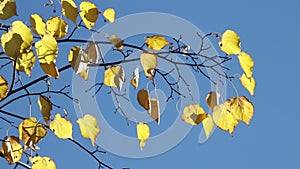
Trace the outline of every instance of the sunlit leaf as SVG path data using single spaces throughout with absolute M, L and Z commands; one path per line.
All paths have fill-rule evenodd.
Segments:
M 49 98 L 45 96 L 41 95 L 40 95 L 38 100 L 37 102 L 38 104 L 43 117 L 46 124 L 48 124 L 48 122 L 50 119 L 52 107 L 52 104 Z
M 95 4 L 91 2 L 83 1 L 82 3 L 81 1 L 80 8 L 80 15 L 84 23 L 88 29 L 91 29 L 94 25 L 95 27 L 95 22 L 97 21 L 98 17 L 98 13 L 99 13 L 97 8 Z
M 138 88 L 139 80 L 139 67 L 136 67 L 133 73 L 133 78 L 132 76 L 131 82 L 132 86 L 137 89 Z
M 98 126 L 98 122 L 96 118 L 90 114 L 86 114 L 83 118 L 80 118 L 76 121 L 79 125 L 81 133 L 84 138 L 88 138 L 90 139 L 93 146 L 95 146 L 95 141 L 97 137 L 97 136 L 100 132 L 100 128 Z
M 88 68 L 87 64 L 88 62 L 86 58 L 88 58 L 87 54 L 83 52 L 80 46 L 73 46 L 69 52 L 68 59 L 68 60 L 71 65 L 71 66 L 75 72 L 77 74 L 85 80 L 89 79 L 88 78 Z
M 23 151 L 23 147 L 22 146 L 19 142 L 19 138 L 14 136 L 6 136 L 2 141 L 3 156 L 8 162 L 10 164 L 16 163 L 18 161 L 22 158 Z
M 167 45 L 171 43 L 167 41 L 164 36 L 153 35 L 155 36 L 151 36 L 147 38 L 146 42 L 145 42 L 148 48 L 156 50 L 160 50 L 166 46 Z
M 1 0 L 0 5 L 0 18 L 1 20 L 5 20 L 10 18 L 16 15 L 17 16 L 16 8 L 16 4 L 14 0 Z
M 238 55 L 238 57 L 240 65 L 244 72 L 247 77 L 252 77 L 253 71 L 254 63 L 250 55 L 243 51 Z
M 67 22 L 66 22 L 58 16 L 54 17 L 53 17 L 47 20 L 46 24 L 47 26 L 47 33 L 51 35 L 55 38 L 57 39 L 62 38 L 66 36 L 68 31 L 68 26 Z
M 30 148 L 34 150 L 35 150 L 35 144 L 37 144 L 40 140 L 46 136 L 47 132 L 46 128 L 41 124 L 38 123 L 36 119 L 37 118 L 32 117 L 26 119 L 21 122 L 18 129 L 19 131 L 19 138 L 24 142 L 25 148 L 31 147 Z
M 145 145 L 147 140 L 149 139 L 150 135 L 150 129 L 148 125 L 142 122 L 141 121 L 138 125 L 137 123 L 136 129 L 137 127 L 137 136 L 140 143 L 140 147 L 142 151 Z
M 0 75 L 0 100 L 6 97 L 8 89 L 8 84 L 6 80 L 3 76 Z
M 56 59 L 58 51 L 58 47 L 57 42 L 54 37 L 48 34 L 46 34 L 41 40 L 35 43 L 35 46 L 39 62 L 41 63 L 45 63 L 50 64 Z
M 51 131 L 54 132 L 55 135 L 60 138 L 65 139 L 69 138 L 72 139 L 72 123 L 64 118 L 63 119 L 59 113 L 55 115 L 55 119 L 52 121 L 51 121 L 49 126 Z
M 150 97 L 148 91 L 149 90 L 142 89 L 140 90 L 139 91 L 137 95 L 137 99 L 139 104 L 148 111 L 150 108 Z
M 12 23 L 12 27 L 11 30 L 6 33 L 3 33 L 1 37 L 1 44 L 4 51 L 6 55 L 7 55 L 13 59 L 15 59 L 20 56 L 21 53 L 25 53 L 26 51 L 30 49 L 32 44 L 33 38 L 32 34 L 29 28 L 21 21 L 15 21 Z
M 55 63 L 53 62 L 49 63 L 51 64 L 45 63 L 40 63 L 40 65 L 42 69 L 45 73 L 46 74 L 51 77 L 53 77 L 57 79 L 60 77 L 59 74 L 58 70 Z
M 119 50 L 122 50 L 123 49 L 123 45 L 124 41 L 115 35 L 113 35 L 108 38 L 111 43 Z
M 256 82 L 254 78 L 253 77 L 249 77 L 249 78 L 244 74 L 240 77 L 240 81 L 243 86 L 247 89 L 252 96 L 254 96 L 254 91 L 256 86 Z
M 207 117 L 208 118 L 205 118 L 202 122 L 206 137 L 208 139 L 212 133 L 213 129 L 214 129 L 215 125 L 213 121 L 212 117 L 209 113 Z
M 235 128 L 238 124 L 238 120 L 234 117 L 232 112 L 230 110 L 230 102 L 226 101 L 225 103 L 217 105 L 213 108 L 213 112 L 212 115 L 214 123 L 220 128 L 224 130 L 229 132 L 231 136 L 232 134 L 233 136 L 233 132 Z
M 42 18 L 42 17 L 37 14 L 32 14 L 30 17 L 30 19 L 31 27 L 34 33 L 38 35 L 43 36 L 46 32 L 46 24 Z
M 156 98 L 151 98 L 150 101 L 150 110 L 149 108 L 148 112 L 152 119 L 154 119 L 159 125 L 160 121 L 160 113 L 159 100 L 155 99 Z
M 113 8 L 109 8 L 107 9 L 103 12 L 103 16 L 110 22 L 113 23 L 115 19 L 115 10 Z
M 254 114 L 254 107 L 252 103 L 244 96 L 240 97 L 237 98 L 235 97 L 231 99 L 230 98 L 231 106 L 230 110 L 233 114 L 233 115 L 237 120 L 245 122 L 248 125 L 250 125 L 250 122 Z
M 17 58 L 16 65 L 16 70 L 20 71 L 25 72 L 28 77 L 31 77 L 31 72 L 33 67 L 36 60 L 36 58 L 32 50 L 29 50 L 29 51 L 25 53 L 21 53 L 21 55 Z
M 121 91 L 122 86 L 125 81 L 125 74 L 124 70 L 122 66 L 111 66 L 111 67 L 105 70 L 104 79 L 104 84 L 111 87 L 115 87 L 118 88 L 119 91 Z
M 219 45 L 222 51 L 223 51 L 227 54 L 239 54 L 241 51 L 240 43 L 240 39 L 238 35 L 234 31 L 230 30 L 226 30 L 223 34 L 220 41 L 219 40 Z
M 188 124 L 195 125 L 197 125 L 203 121 L 208 116 L 200 105 L 196 104 L 192 104 L 185 107 L 184 108 L 183 113 L 181 117 L 182 120 Z
M 78 14 L 78 9 L 74 1 L 72 0 L 62 0 L 62 13 L 65 17 L 69 19 L 76 25 L 76 21 Z
M 146 77 L 149 77 L 151 79 L 153 78 L 153 74 L 152 72 L 157 66 L 158 62 L 157 55 L 152 53 L 144 53 L 146 52 L 142 53 L 140 57 L 141 63 L 145 73 Z
M 32 169 L 56 169 L 56 165 L 52 159 L 48 157 L 47 157 L 36 156 L 32 158 L 31 156 L 29 159 L 32 164 Z

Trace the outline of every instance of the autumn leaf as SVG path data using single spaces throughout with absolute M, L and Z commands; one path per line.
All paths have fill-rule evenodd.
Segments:
M 34 33 L 41 36 L 45 35 L 46 31 L 46 24 L 41 16 L 37 14 L 32 14 L 30 17 L 30 19 L 31 27 Z
M 16 70 L 20 71 L 25 72 L 28 77 L 31 77 L 31 72 L 33 68 L 35 61 L 36 63 L 36 58 L 32 50 L 29 50 L 29 51 L 25 53 L 21 53 L 21 55 L 17 58 L 16 65 Z
M 109 8 L 107 9 L 103 12 L 103 16 L 110 22 L 113 23 L 115 20 L 115 10 L 113 8 Z
M 8 84 L 6 80 L 3 76 L 0 75 L 0 100 L 6 97 L 8 89 Z
M 41 63 L 45 63 L 50 64 L 56 59 L 58 51 L 58 47 L 57 42 L 54 37 L 48 34 L 46 34 L 41 40 L 35 43 L 35 46 L 39 62 Z
M 85 80 L 89 79 L 88 78 L 88 68 L 86 58 L 88 57 L 82 50 L 80 46 L 73 46 L 69 52 L 68 59 L 68 60 L 71 65 L 71 66 L 75 72 L 77 74 Z
M 242 121 L 248 125 L 250 125 L 250 122 L 254 114 L 254 107 L 252 103 L 244 96 L 240 97 L 237 97 L 239 98 L 233 97 L 234 98 L 230 99 L 231 105 L 230 110 L 233 114 L 233 115 L 237 120 Z
M 63 139 L 67 139 L 68 138 L 72 139 L 72 123 L 64 118 L 63 119 L 59 113 L 55 115 L 55 119 L 52 121 L 50 123 L 49 127 L 52 132 L 58 137 Z
M 8 162 L 10 164 L 16 163 L 18 161 L 22 158 L 23 150 L 23 149 L 22 145 L 21 145 L 18 137 L 12 136 L 6 136 L 2 141 L 3 156 Z
M 50 119 L 51 113 L 50 113 L 52 109 L 52 104 L 49 98 L 45 96 L 41 95 L 40 95 L 38 100 L 37 102 L 39 106 L 41 112 L 43 116 L 45 123 L 48 124 L 48 122 Z
M 2 0 L 0 3 L 0 19 L 2 20 L 6 20 L 14 16 L 17 16 L 16 8 L 16 4 L 14 0 Z
M 42 69 L 45 73 L 46 74 L 51 77 L 53 77 L 57 79 L 60 77 L 59 74 L 58 70 L 55 63 L 52 61 L 50 64 L 46 63 L 40 63 L 40 65 Z
M 137 136 L 140 143 L 140 147 L 142 151 L 145 145 L 147 140 L 149 139 L 150 135 L 150 129 L 148 125 L 142 122 L 139 123 L 139 125 L 138 123 L 136 127 L 137 131 Z
M 144 109 L 148 111 L 150 108 L 150 98 L 148 90 L 144 89 L 143 89 L 139 90 L 139 91 L 137 95 L 137 98 L 138 102 Z
M 84 23 L 88 29 L 91 29 L 94 25 L 95 27 L 95 22 L 97 21 L 98 17 L 98 13 L 99 13 L 97 8 L 95 4 L 91 2 L 83 1 L 82 3 L 81 1 L 80 8 L 80 15 Z
M 245 74 L 245 73 L 240 77 L 240 81 L 243 86 L 247 89 L 252 96 L 254 96 L 254 91 L 256 86 L 256 82 L 254 78 L 253 77 L 249 77 L 249 79 Z
M 32 164 L 32 169 L 56 169 L 56 166 L 54 162 L 51 158 L 47 157 L 36 156 L 34 157 L 30 157 L 29 159 Z
M 145 42 L 148 48 L 156 50 L 160 50 L 166 46 L 167 45 L 171 43 L 167 41 L 164 36 L 154 35 L 155 36 L 151 36 L 146 39 L 146 42 Z
M 155 98 L 151 98 L 150 101 L 150 109 L 148 110 L 148 114 L 150 115 L 152 119 L 154 119 L 157 123 L 158 125 L 160 122 L 160 113 L 159 100 L 158 100 Z
M 243 51 L 238 55 L 238 57 L 240 65 L 244 72 L 247 77 L 252 77 L 253 71 L 254 63 L 250 55 Z
M 122 50 L 123 49 L 123 45 L 124 41 L 115 35 L 111 35 L 113 36 L 108 37 L 109 41 L 119 50 Z
M 86 114 L 83 118 L 80 118 L 76 121 L 79 125 L 81 133 L 84 138 L 88 138 L 90 139 L 93 146 L 95 146 L 95 141 L 97 137 L 97 136 L 100 132 L 100 130 L 98 126 L 98 123 L 96 118 L 90 114 Z
M 62 13 L 65 17 L 69 19 L 77 26 L 76 21 L 78 14 L 78 9 L 74 1 L 72 0 L 62 0 Z
M 214 106 L 216 106 L 218 103 L 219 97 L 219 93 L 212 91 L 213 92 L 209 92 L 206 98 L 206 102 L 209 108 L 212 110 Z
M 35 150 L 35 144 L 37 144 L 40 140 L 46 136 L 47 132 L 46 128 L 41 124 L 38 123 L 36 119 L 37 118 L 32 117 L 26 119 L 21 122 L 18 128 L 19 132 L 19 137 L 24 143 L 26 148 L 30 147 L 31 149 Z
M 212 117 L 209 113 L 207 117 L 208 118 L 205 118 L 202 122 L 206 137 L 208 139 L 212 133 L 212 132 L 215 127 L 215 125 Z
M 219 45 L 222 51 L 223 51 L 227 54 L 240 54 L 241 50 L 240 43 L 240 37 L 234 31 L 230 30 L 226 30 L 222 35 L 220 42 L 219 40 Z
M 46 24 L 47 26 L 47 33 L 51 35 L 55 38 L 58 39 L 62 38 L 66 36 L 68 32 L 68 26 L 67 22 L 66 22 L 58 16 L 54 17 L 53 17 L 47 20 Z
M 90 43 L 88 43 L 88 45 L 85 51 L 85 52 L 87 55 L 90 61 L 91 61 L 96 64 L 98 63 L 99 57 L 101 55 L 101 51 L 99 47 L 96 43 L 92 42 Z
M 196 104 L 192 104 L 185 107 L 184 108 L 183 113 L 181 117 L 182 120 L 188 124 L 195 125 L 197 125 L 203 121 L 208 116 L 200 105 Z
M 119 91 L 121 91 L 123 83 L 125 82 L 125 74 L 124 70 L 122 66 L 111 66 L 111 67 L 105 70 L 104 77 L 104 84 L 111 87 L 115 87 L 118 88 Z
M 145 73 L 146 77 L 149 77 L 151 80 L 153 77 L 152 71 L 157 67 L 158 62 L 157 55 L 153 53 L 145 53 L 145 52 L 141 54 L 140 59 L 141 63 Z

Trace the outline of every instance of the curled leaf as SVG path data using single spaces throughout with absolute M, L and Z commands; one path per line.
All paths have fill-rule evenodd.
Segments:
M 77 74 L 85 80 L 89 79 L 88 78 L 88 67 L 87 65 L 88 61 L 86 61 L 87 56 L 86 53 L 83 52 L 80 46 L 73 46 L 69 52 L 68 59 L 71 66 L 75 72 Z
M 122 87 L 122 86 L 125 81 L 125 74 L 124 70 L 122 66 L 111 66 L 111 67 L 105 70 L 104 79 L 104 84 L 111 87 L 117 87 L 120 92 Z
M 148 113 L 151 117 L 153 119 L 159 124 L 160 122 L 160 113 L 159 100 L 155 99 L 156 98 L 151 98 L 150 101 L 150 110 L 149 108 Z
M 16 4 L 14 0 L 2 0 L 0 3 L 0 19 L 2 20 L 6 20 L 16 15 L 17 16 L 16 8 Z
M 122 50 L 123 49 L 123 45 L 124 41 L 115 35 L 112 35 L 112 36 L 108 38 L 111 43 L 119 50 Z
M 42 69 L 45 73 L 46 74 L 51 77 L 53 77 L 57 79 L 59 78 L 59 73 L 55 63 L 52 61 L 50 64 L 46 63 L 40 63 L 40 65 Z
M 149 91 L 145 89 L 141 89 L 141 91 L 140 89 L 137 95 L 137 99 L 139 104 L 148 111 L 150 108 L 150 97 L 148 92 Z
M 208 114 L 206 113 L 205 112 L 201 106 L 197 104 L 192 104 L 187 106 L 186 106 L 183 111 L 183 113 L 181 117 L 182 120 L 188 124 L 194 125 L 198 125 L 200 123 L 206 118 L 207 118 Z
M 46 24 L 40 15 L 36 14 L 32 14 L 30 17 L 30 19 L 31 27 L 34 33 L 38 35 L 43 36 L 46 32 Z
M 215 124 L 214 124 L 212 116 L 209 114 L 208 114 L 207 118 L 205 118 L 202 122 L 206 137 L 208 139 L 212 133 L 213 130 L 215 126 Z
M 244 72 L 247 77 L 252 77 L 253 71 L 254 63 L 250 55 L 243 51 L 244 52 L 241 52 L 238 56 L 239 61 L 240 65 Z
M 37 102 L 39 106 L 41 112 L 43 116 L 45 123 L 48 124 L 48 122 L 50 119 L 51 113 L 50 113 L 52 109 L 52 104 L 49 98 L 45 96 L 41 95 L 40 95 L 38 100 Z
M 69 19 L 76 25 L 76 21 L 78 14 L 78 9 L 74 1 L 72 0 L 62 0 L 62 13 L 65 17 Z
M 19 141 L 19 138 L 14 136 L 7 136 L 3 139 L 2 143 L 2 147 L 4 159 L 5 158 L 8 162 L 10 164 L 16 163 L 18 161 L 22 158 L 23 150 L 23 148 Z
M 254 96 L 254 91 L 256 86 L 256 82 L 254 78 L 252 77 L 247 77 L 245 74 L 245 73 L 240 77 L 240 81 L 243 86 L 247 89 L 252 96 Z
M 138 88 L 139 78 L 139 67 L 136 67 L 133 73 L 133 78 L 132 76 L 131 82 L 132 86 L 137 89 Z

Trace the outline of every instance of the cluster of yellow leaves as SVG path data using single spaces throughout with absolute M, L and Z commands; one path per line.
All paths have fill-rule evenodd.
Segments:
M 95 27 L 95 22 L 96 22 L 98 18 L 98 14 L 100 13 L 97 7 L 94 3 L 88 1 L 84 1 L 80 3 L 79 7 L 80 9 L 79 14 L 85 25 L 88 29 L 91 29 L 94 25 Z M 76 20 L 78 15 L 78 8 L 74 1 L 72 0 L 62 0 L 62 12 L 65 17 L 69 19 L 75 24 L 76 24 Z M 113 23 L 115 19 L 115 10 L 111 8 L 108 8 L 102 13 L 104 18 L 106 18 L 109 22 Z
M 242 84 L 249 92 L 253 97 L 254 93 L 254 92 L 256 84 L 255 80 L 252 76 L 253 72 L 254 63 L 250 55 L 243 51 L 241 51 L 240 41 L 240 37 L 237 34 L 237 33 L 231 30 L 226 30 L 222 35 L 220 42 L 219 40 L 219 45 L 222 51 L 229 55 L 233 54 L 234 55 L 238 55 L 239 62 L 242 69 L 243 69 L 244 73 L 240 79 L 240 80 Z
M 202 122 L 205 133 L 207 138 L 209 137 L 215 125 L 224 130 L 229 132 L 232 136 L 235 128 L 238 124 L 240 120 L 248 125 L 249 125 L 254 113 L 254 107 L 252 103 L 244 96 L 240 97 L 233 97 L 225 101 L 226 102 L 218 105 L 218 94 L 215 92 L 210 92 L 206 99 L 208 106 L 212 111 L 212 115 L 206 113 L 200 105 L 196 104 L 189 105 L 185 107 L 182 116 L 182 120 L 187 123 L 193 125 L 197 125 Z

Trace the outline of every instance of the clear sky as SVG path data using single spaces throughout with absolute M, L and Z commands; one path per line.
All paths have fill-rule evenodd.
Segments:
M 203 144 L 198 143 L 199 135 L 202 129 L 201 125 L 193 128 L 184 139 L 170 150 L 162 154 L 148 158 L 131 158 L 119 156 L 109 152 L 99 155 L 101 160 L 115 168 L 129 167 L 133 169 L 168 168 L 180 169 L 178 168 L 229 169 L 258 169 L 262 168 L 279 169 L 284 168 L 295 169 L 300 168 L 300 112 L 297 107 L 300 103 L 298 86 L 300 86 L 299 73 L 300 59 L 299 52 L 300 24 L 299 1 L 295 0 L 277 1 L 260 1 L 256 0 L 248 1 L 229 0 L 225 1 L 219 0 L 201 0 L 197 1 L 189 0 L 169 0 L 161 1 L 157 0 L 145 1 L 131 0 L 121 1 L 113 0 L 107 1 L 93 1 L 101 10 L 112 6 L 117 12 L 117 18 L 140 12 L 159 12 L 175 15 L 192 23 L 205 33 L 214 32 L 222 32 L 227 29 L 233 29 L 240 35 L 243 49 L 250 53 L 255 62 L 254 75 L 257 85 L 254 98 L 250 96 L 242 87 L 238 86 L 241 95 L 245 95 L 251 100 L 255 107 L 255 113 L 250 126 L 239 124 L 234 133 L 234 137 L 230 137 L 227 132 L 217 129 L 209 140 Z M 38 153 L 43 156 L 50 156 L 56 163 L 58 168 L 85 168 L 90 169 L 97 168 L 97 163 L 80 149 L 70 142 L 57 139 L 51 133 L 48 139 L 43 140 L 38 145 L 43 148 Z M 19 16 L 25 23 L 29 23 L 29 14 L 34 12 L 42 15 L 45 20 L 52 15 L 52 8 L 41 6 L 48 1 L 36 1 L 30 0 L 26 2 L 17 0 Z M 118 114 L 113 114 L 113 110 L 104 107 L 105 116 L 114 128 L 129 136 L 135 137 L 135 131 L 134 126 L 128 127 L 122 117 Z M 171 100 L 170 109 L 162 116 L 161 127 L 153 127 L 155 134 L 162 133 L 170 127 L 178 115 L 175 110 L 175 104 Z M 57 98 L 57 103 L 61 104 L 68 109 L 72 120 L 75 121 L 76 115 L 72 104 L 65 103 L 64 99 Z M 74 137 L 91 149 L 89 140 L 80 138 L 78 127 L 74 127 Z M 205 81 L 206 87 L 199 88 L 202 98 L 209 91 L 209 82 Z M 235 59 L 229 66 L 240 73 L 242 73 Z M 72 70 L 66 73 L 62 73 L 61 77 L 67 76 L 67 83 L 71 82 Z M 0 158 L 0 168 L 9 168 L 6 161 Z M 57 63 L 59 68 L 67 62 L 66 57 Z M 67 43 L 68 47 L 62 49 L 66 56 L 71 45 Z M 62 86 L 66 81 L 59 81 L 56 85 L 53 79 L 53 85 Z M 233 95 L 232 88 L 228 85 L 228 96 Z M 104 23 L 99 21 L 96 28 L 100 28 Z M 173 29 L 185 28 L 185 25 L 179 25 Z M 15 107 L 10 106 L 8 110 L 15 111 Z M 90 34 L 86 33 L 81 35 L 89 38 Z M 99 97 L 97 101 L 101 102 L 104 97 Z M 113 145 L 120 140 L 112 140 Z M 121 149 L 123 144 L 121 140 L 119 144 Z M 212 41 L 217 48 L 217 41 Z M 16 16 L 10 20 L 17 20 Z M 108 92 L 107 87 L 103 92 Z M 0 126 L 4 123 L 0 120 Z M 156 21 L 151 21 L 155 25 Z M 98 139 L 101 139 L 101 133 Z M 102 105 L 106 105 L 104 101 Z

